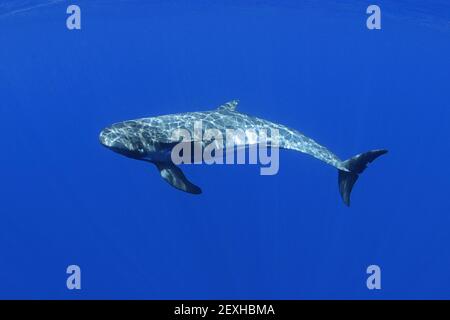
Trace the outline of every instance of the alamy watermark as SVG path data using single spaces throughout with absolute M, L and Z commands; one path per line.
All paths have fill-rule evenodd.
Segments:
M 77 265 L 69 265 L 66 270 L 66 273 L 70 275 L 69 276 L 66 281 L 66 285 L 67 289 L 72 290 L 80 290 L 81 288 L 81 268 Z
M 366 25 L 369 30 L 381 30 L 381 10 L 379 6 L 372 4 L 367 7 L 366 13 L 371 15 L 366 19 Z M 81 10 L 79 6 L 72 4 L 67 7 L 66 13 L 70 15 L 66 21 L 66 25 L 69 30 L 81 30 Z
M 66 27 L 70 30 L 80 30 L 81 28 L 81 10 L 79 6 L 75 5 L 71 5 L 67 7 L 66 13 L 71 15 L 67 18 L 66 23 Z
M 371 15 L 367 18 L 366 23 L 366 25 L 369 30 L 375 30 L 373 29 L 380 30 L 381 28 L 381 10 L 379 6 L 377 5 L 371 5 L 367 7 L 366 13 Z
M 260 171 L 260 175 L 274 175 L 278 173 L 279 167 L 279 131 L 273 128 L 251 129 L 225 129 L 224 132 L 216 128 L 203 128 L 203 121 L 194 121 L 193 130 L 183 129 L 184 128 L 172 130 L 171 140 L 180 142 L 172 148 L 171 155 L 172 162 L 177 165 L 182 164 L 224 164 L 224 159 L 226 164 L 258 164 L 258 160 L 261 166 Z
M 367 274 L 369 274 L 369 277 L 367 278 L 366 285 L 369 290 L 380 290 L 381 288 L 381 268 L 377 265 L 369 265 L 366 270 Z

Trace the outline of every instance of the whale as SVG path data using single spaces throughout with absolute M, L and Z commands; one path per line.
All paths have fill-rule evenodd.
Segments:
M 174 137 L 173 132 L 181 129 L 191 133 L 192 141 L 182 141 L 186 143 L 195 143 L 195 123 L 201 121 L 204 130 L 211 129 L 222 131 L 229 129 L 252 130 L 258 132 L 264 130 L 277 130 L 278 134 L 276 148 L 293 150 L 313 157 L 337 169 L 338 173 L 338 186 L 340 195 L 345 205 L 350 206 L 350 194 L 361 173 L 366 169 L 368 164 L 387 152 L 387 149 L 377 149 L 358 154 L 346 160 L 342 160 L 327 148 L 298 131 L 283 125 L 237 111 L 238 100 L 234 100 L 221 105 L 213 110 L 182 113 L 143 118 L 115 123 L 103 129 L 99 136 L 100 143 L 107 148 L 126 157 L 151 163 L 155 165 L 159 171 L 162 178 L 173 187 L 182 191 L 193 194 L 202 194 L 201 188 L 189 181 L 177 164 L 172 161 L 171 152 L 180 142 L 179 137 Z M 255 144 L 262 143 L 257 139 L 238 139 L 238 137 L 231 137 L 239 148 L 248 148 Z M 200 146 L 204 147 L 213 141 L 202 141 Z M 272 142 L 268 137 L 268 146 Z

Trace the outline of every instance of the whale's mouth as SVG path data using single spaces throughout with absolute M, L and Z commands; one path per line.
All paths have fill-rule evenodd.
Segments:
M 141 159 L 142 155 L 138 152 L 134 151 L 133 147 L 125 137 L 121 135 L 116 131 L 109 128 L 106 128 L 100 132 L 99 137 L 99 142 L 105 147 L 110 150 L 114 152 L 130 158 L 137 159 Z
M 115 141 L 116 139 L 117 141 L 117 135 L 113 134 L 113 133 L 110 128 L 106 128 L 102 130 L 99 135 L 99 142 L 104 146 L 108 148 L 110 148 L 114 147 Z
M 109 142 L 109 138 L 108 140 L 107 136 L 104 131 L 101 131 L 99 135 L 99 140 L 100 144 L 108 148 L 110 147 Z

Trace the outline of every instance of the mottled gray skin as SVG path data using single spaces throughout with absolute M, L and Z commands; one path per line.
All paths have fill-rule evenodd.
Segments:
M 346 170 L 342 165 L 342 161 L 328 149 L 294 129 L 236 111 L 237 101 L 231 101 L 212 111 L 196 112 L 191 112 L 138 119 L 117 123 L 108 128 L 104 129 L 100 135 L 100 140 L 102 144 L 116 151 L 132 158 L 150 160 L 168 160 L 168 149 L 179 141 L 172 139 L 172 133 L 177 129 L 184 129 L 190 132 L 193 138 L 194 121 L 202 121 L 202 130 L 215 129 L 222 131 L 225 141 L 225 129 L 240 129 L 244 131 L 248 129 L 258 130 L 267 130 L 269 145 L 271 141 L 270 130 L 277 129 L 279 133 L 278 146 L 281 148 L 295 150 L 312 156 L 342 170 Z M 237 143 L 236 148 L 245 147 L 259 142 L 246 140 L 241 143 Z
M 262 142 L 246 135 L 244 139 L 239 134 L 227 136 L 234 141 L 227 141 L 226 130 L 230 129 L 242 131 L 252 130 L 257 134 L 263 130 L 267 133 L 267 144 L 308 154 L 338 169 L 338 174 L 339 191 L 346 205 L 350 204 L 350 193 L 360 173 L 362 173 L 368 164 L 381 155 L 385 154 L 388 150 L 374 150 L 360 154 L 345 161 L 340 160 L 336 155 L 323 146 L 294 129 L 236 111 L 237 101 L 231 101 L 211 111 L 184 113 L 145 118 L 117 123 L 103 130 L 100 135 L 100 143 L 116 152 L 131 158 L 150 162 L 156 165 L 163 179 L 174 187 L 183 191 L 195 194 L 201 193 L 201 189 L 190 182 L 184 175 L 180 168 L 171 161 L 171 150 L 180 140 L 173 137 L 174 130 L 183 129 L 189 132 L 193 142 L 198 142 L 194 130 L 194 123 L 201 121 L 203 134 L 207 130 L 212 129 L 219 130 L 222 134 L 224 140 L 219 143 L 215 141 L 199 141 L 203 147 L 214 142 L 218 146 L 227 146 L 230 142 L 237 148 L 243 148 Z M 278 132 L 278 141 L 272 141 L 272 133 L 275 128 Z

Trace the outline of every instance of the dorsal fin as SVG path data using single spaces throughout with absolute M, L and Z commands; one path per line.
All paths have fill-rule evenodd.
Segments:
M 217 110 L 224 110 L 235 111 L 239 102 L 238 100 L 233 100 L 231 101 L 226 103 L 218 107 Z

